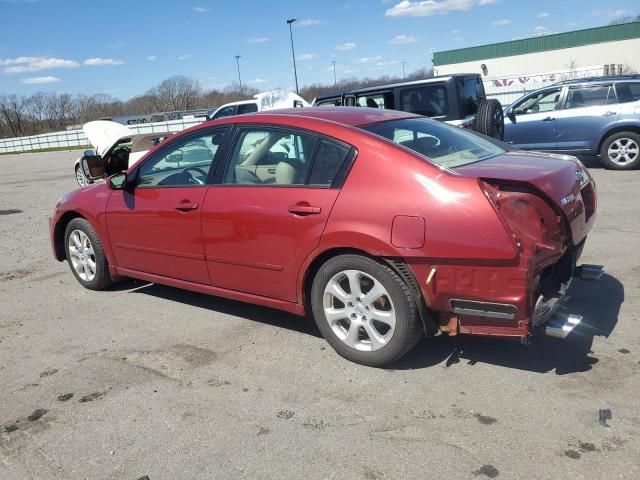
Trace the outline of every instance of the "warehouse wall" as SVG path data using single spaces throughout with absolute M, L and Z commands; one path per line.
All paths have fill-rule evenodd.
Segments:
M 640 39 L 634 39 L 595 44 L 571 48 L 505 57 L 480 60 L 470 62 L 442 65 L 434 67 L 436 75 L 445 75 L 455 73 L 482 73 L 481 68 L 482 63 L 487 66 L 487 77 L 511 76 L 515 75 L 568 70 L 570 66 L 581 67 L 609 64 L 622 64 L 629 67 L 634 71 L 640 73 Z

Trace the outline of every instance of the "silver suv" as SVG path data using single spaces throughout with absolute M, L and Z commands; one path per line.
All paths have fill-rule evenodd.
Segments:
M 603 77 L 565 81 L 529 93 L 514 102 L 505 112 L 504 141 L 520 149 L 562 152 L 583 155 L 600 155 L 606 169 L 628 170 L 640 167 L 640 75 L 633 76 Z

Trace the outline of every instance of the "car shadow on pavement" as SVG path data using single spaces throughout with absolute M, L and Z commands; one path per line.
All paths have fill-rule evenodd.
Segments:
M 322 337 L 313 319 L 300 317 L 286 312 L 264 307 L 204 294 L 184 290 L 158 284 L 146 284 L 133 289 L 130 293 L 139 293 L 182 303 L 188 305 L 218 312 L 277 327 L 287 329 L 319 338 Z
M 414 369 L 431 367 L 444 362 L 444 366 L 448 368 L 460 364 L 472 366 L 478 363 L 486 363 L 510 368 L 542 373 L 553 371 L 558 375 L 588 371 L 600 360 L 593 355 L 592 348 L 594 336 L 609 336 L 617 324 L 620 307 L 624 300 L 624 287 L 616 278 L 605 274 L 598 282 L 574 280 L 568 292 L 566 311 L 583 316 L 581 324 L 564 340 L 546 336 L 541 329 L 537 329 L 527 344 L 512 340 L 464 335 L 453 337 L 444 336 L 422 340 L 408 355 L 391 367 L 395 369 Z

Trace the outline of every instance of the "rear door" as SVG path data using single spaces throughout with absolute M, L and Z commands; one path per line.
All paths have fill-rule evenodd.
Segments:
M 619 114 L 619 107 L 612 83 L 604 83 L 593 85 L 569 86 L 564 108 L 557 112 L 557 148 L 561 150 L 578 151 L 593 150 L 597 147 L 597 143 L 608 126 L 617 121 Z
M 556 132 L 557 124 L 557 109 L 561 101 L 562 87 L 555 87 L 533 93 L 516 102 L 508 109 L 504 122 L 504 141 L 519 148 L 527 150 L 555 150 L 557 146 Z
M 238 128 L 227 165 L 219 184 L 212 186 L 203 204 L 202 219 L 202 230 L 206 260 L 212 282 L 215 286 L 293 302 L 297 301 L 296 288 L 297 276 L 303 261 L 317 246 L 338 193 L 351 150 L 348 146 L 315 135 L 289 128 L 265 126 L 245 126 Z M 269 167 L 274 173 L 253 174 L 256 165 L 260 166 L 269 158 L 278 161 Z
M 106 217 L 108 232 L 118 266 L 127 269 L 193 282 L 209 284 L 210 280 L 205 262 L 201 226 L 201 213 L 208 188 L 207 178 L 211 178 L 219 157 L 217 150 L 224 136 L 224 127 L 215 129 L 201 130 L 181 139 L 169 143 L 131 173 L 135 181 L 135 188 L 128 190 L 117 190 L 112 193 L 107 205 Z

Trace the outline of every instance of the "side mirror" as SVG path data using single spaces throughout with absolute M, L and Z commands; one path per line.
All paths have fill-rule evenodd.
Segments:
M 80 163 L 83 172 L 86 178 L 92 180 L 102 179 L 104 175 L 104 163 L 103 159 L 99 156 L 95 155 L 84 155 L 81 160 Z M 86 152 L 94 152 L 89 150 Z
M 513 123 L 516 123 L 516 115 L 514 109 L 511 107 L 509 107 L 506 111 L 506 117 L 510 119 Z
M 106 182 L 108 186 L 111 190 L 126 190 L 130 187 L 130 183 L 128 182 L 127 175 L 124 171 L 120 173 L 117 173 L 107 178 Z
M 83 151 L 83 156 L 90 156 L 88 157 L 96 156 L 96 154 L 94 150 L 90 149 Z

